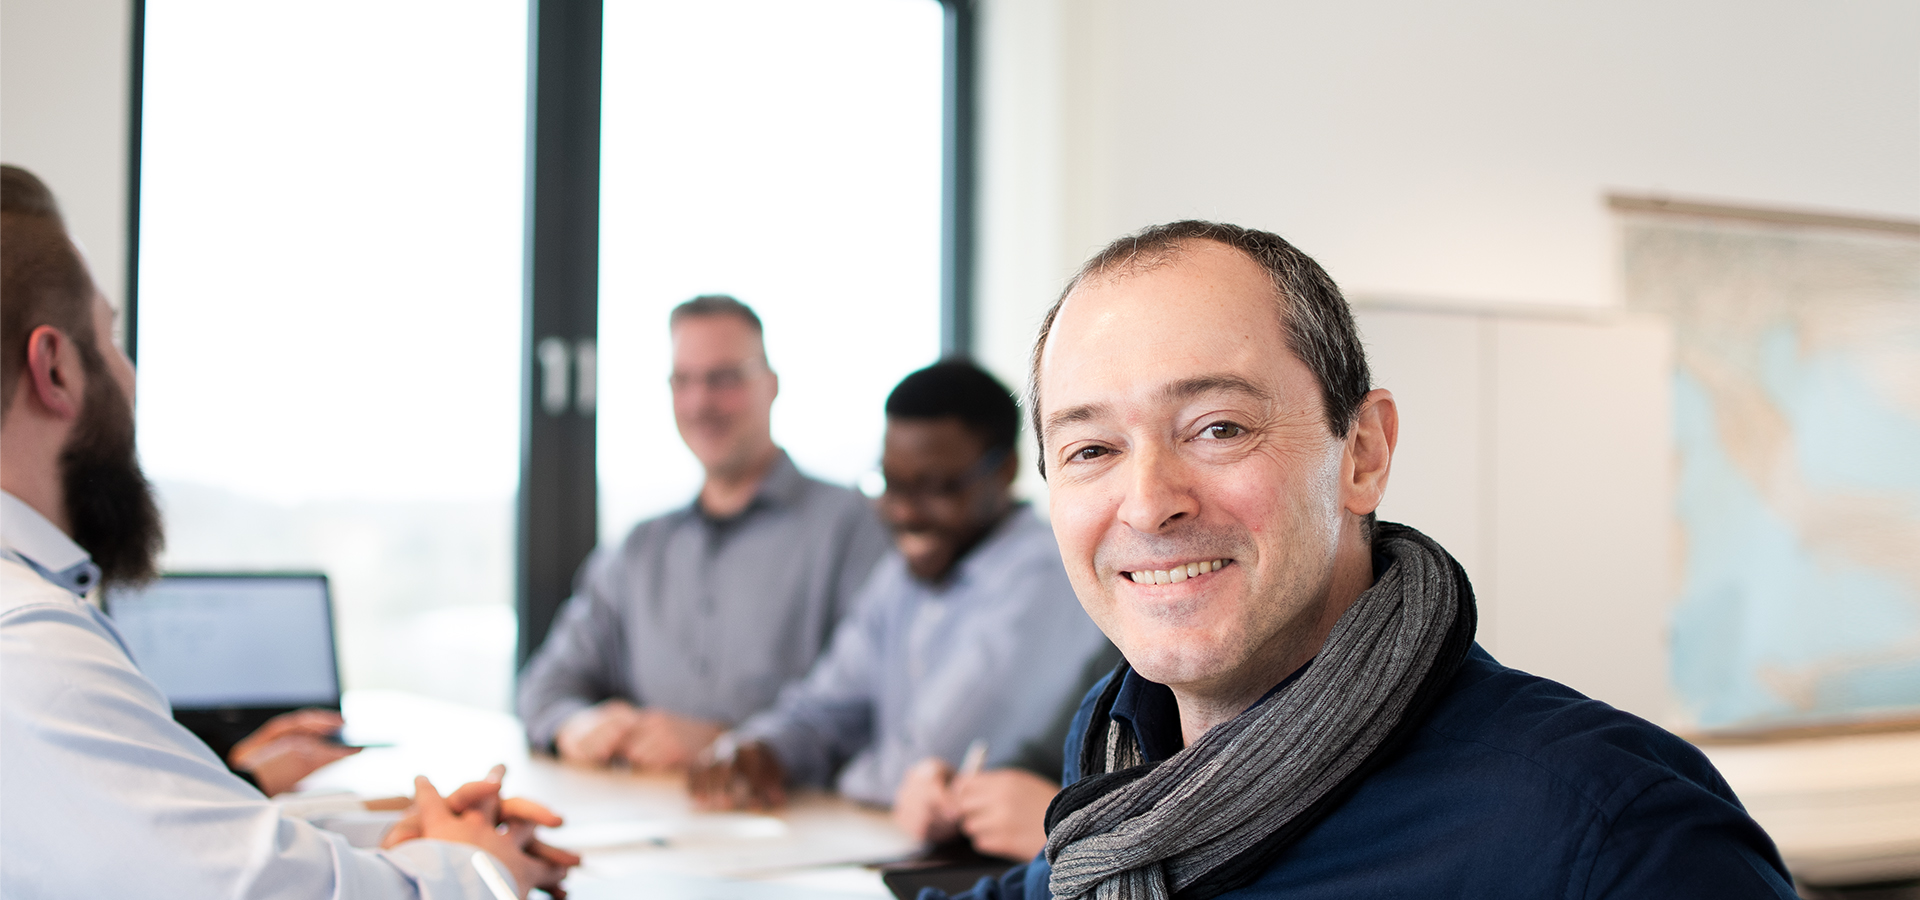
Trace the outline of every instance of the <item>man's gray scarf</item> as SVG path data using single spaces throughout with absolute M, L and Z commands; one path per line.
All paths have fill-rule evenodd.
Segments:
M 1296 680 L 1159 764 L 1143 764 L 1132 729 L 1113 726 L 1109 713 L 1127 664 L 1123 662 L 1097 703 L 1080 752 L 1082 779 L 1058 795 L 1047 815 L 1051 894 L 1057 898 L 1093 897 L 1097 900 L 1203 900 L 1253 882 L 1288 845 L 1333 809 L 1401 748 L 1444 690 L 1470 647 L 1477 622 L 1471 587 L 1461 567 L 1439 545 L 1413 528 L 1383 522 L 1374 526 L 1374 569 L 1380 576 L 1341 617 L 1313 662 Z

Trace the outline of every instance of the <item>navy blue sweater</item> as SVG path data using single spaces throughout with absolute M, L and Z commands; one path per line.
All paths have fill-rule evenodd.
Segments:
M 1745 812 L 1729 786 L 1698 750 L 1666 731 L 1557 683 L 1502 666 L 1476 644 L 1437 706 L 1400 754 L 1366 780 L 1350 798 L 1283 853 L 1258 881 L 1225 897 L 1301 900 L 1369 898 L 1793 898 L 1795 894 L 1771 840 Z M 1148 760 L 1163 758 L 1182 746 L 1172 693 L 1130 673 L 1114 703 L 1115 718 L 1133 729 Z M 1048 897 L 1045 855 L 994 880 L 984 879 L 962 897 L 971 900 L 1037 900 Z M 1077 749 L 1105 680 L 1088 692 L 1068 739 L 1066 782 L 1077 780 Z M 927 890 L 920 900 L 943 896 Z

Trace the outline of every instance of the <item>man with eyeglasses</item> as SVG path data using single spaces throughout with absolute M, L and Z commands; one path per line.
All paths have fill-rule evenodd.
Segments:
M 723 730 L 770 704 L 783 686 L 807 673 L 886 547 L 886 537 L 864 497 L 803 475 L 770 437 L 770 416 L 779 381 L 767 362 L 760 319 L 748 306 L 729 296 L 708 294 L 680 304 L 669 316 L 674 365 L 669 380 L 678 431 L 706 472 L 700 492 L 691 505 L 639 523 L 622 543 L 599 549 L 583 566 L 572 597 L 521 677 L 518 708 L 533 747 L 553 749 L 562 759 L 600 765 L 619 762 L 647 770 L 681 770 Z
M 778 703 L 717 740 L 688 780 L 696 801 L 709 808 L 772 807 L 783 803 L 786 784 L 831 785 L 846 797 L 891 806 L 908 768 L 932 756 L 951 766 L 1003 765 L 1049 726 L 1062 699 L 1079 690 L 1082 666 L 1107 643 L 1075 601 L 1050 527 L 1011 495 L 1017 468 L 1018 407 L 1004 386 L 973 364 L 950 360 L 910 374 L 889 395 L 882 464 L 885 487 L 879 506 L 898 551 L 884 559 L 827 651 L 806 678 L 782 693 Z

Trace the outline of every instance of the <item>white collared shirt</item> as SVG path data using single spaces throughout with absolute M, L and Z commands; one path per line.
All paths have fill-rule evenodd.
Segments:
M 0 557 L 26 565 L 44 579 L 80 597 L 92 598 L 99 583 L 101 572 L 88 553 L 31 506 L 10 493 L 0 490 Z
M 89 555 L 30 505 L 0 491 L 0 897 L 18 900 L 43 897 L 398 898 L 490 898 L 471 863 L 476 847 L 421 839 L 384 852 L 356 849 L 343 837 L 281 814 L 278 806 L 229 771 L 204 743 L 175 722 L 163 693 L 135 667 L 110 620 L 86 598 L 100 581 Z

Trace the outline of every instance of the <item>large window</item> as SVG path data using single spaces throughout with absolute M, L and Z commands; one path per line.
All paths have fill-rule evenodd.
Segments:
M 609 0 L 606 7 L 603 112 L 601 285 L 598 401 L 602 540 L 615 539 L 638 518 L 689 501 L 700 480 L 699 468 L 674 431 L 666 382 L 670 360 L 665 318 L 672 305 L 700 293 L 729 292 L 755 308 L 765 321 L 770 362 L 782 378 L 773 434 L 805 471 L 850 485 L 877 462 L 885 396 L 900 376 L 935 359 L 939 351 L 942 9 L 935 0 Z
M 333 578 L 345 683 L 350 687 L 395 687 L 498 708 L 507 704 L 513 650 L 512 505 L 517 476 L 527 21 L 525 0 L 423 0 L 305 4 L 149 0 L 145 7 L 138 309 L 138 424 L 144 464 L 160 490 L 169 528 L 169 569 L 319 569 Z
M 137 314 L 140 445 L 169 521 L 169 570 L 320 570 L 332 577 L 346 686 L 398 688 L 497 708 L 509 704 L 514 646 L 514 520 L 521 447 L 529 5 L 523 0 L 416 0 L 308 5 L 152 0 L 145 5 Z M 936 358 L 940 337 L 943 7 L 934 0 L 607 0 L 605 11 L 597 430 L 602 536 L 692 497 L 700 472 L 674 432 L 666 389 L 668 308 L 697 293 L 732 292 L 761 311 L 782 389 L 773 430 L 805 470 L 851 484 L 877 460 L 884 395 L 903 374 Z

